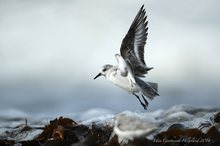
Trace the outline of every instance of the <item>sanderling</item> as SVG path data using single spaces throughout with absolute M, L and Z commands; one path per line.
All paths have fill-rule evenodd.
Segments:
M 130 115 L 125 113 L 121 113 L 117 115 L 116 114 L 115 122 L 114 126 L 113 131 L 114 132 L 112 136 L 112 138 L 115 133 L 118 137 L 119 144 L 120 143 L 126 143 L 129 141 L 127 140 L 132 140 L 136 138 L 146 137 L 146 136 L 150 134 L 155 130 L 157 129 L 157 125 L 151 122 L 147 122 L 142 119 L 139 117 L 133 114 L 134 115 Z
M 137 97 L 144 109 L 147 109 L 148 103 L 148 102 L 145 98 L 145 96 L 152 100 L 154 97 L 159 95 L 158 92 L 158 88 L 157 83 L 149 82 L 145 82 L 139 78 L 145 77 L 145 74 L 150 70 L 154 68 L 152 67 L 147 67 L 145 62 L 144 59 L 144 47 L 146 43 L 148 32 L 147 34 L 148 29 L 147 25 L 149 21 L 146 21 L 147 16 L 145 16 L 146 13 L 143 5 L 140 9 L 135 18 L 122 42 L 120 50 L 120 54 L 116 54 L 115 56 L 118 63 L 119 64 L 115 66 L 107 64 L 102 67 L 99 74 L 93 79 L 95 79 L 100 76 L 105 76 L 107 79 L 123 89 Z M 143 103 L 140 98 L 140 94 L 142 96 L 144 103 Z

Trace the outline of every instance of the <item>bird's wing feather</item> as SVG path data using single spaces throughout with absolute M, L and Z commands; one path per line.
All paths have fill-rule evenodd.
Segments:
M 143 5 L 137 14 L 133 22 L 130 27 L 128 32 L 122 42 L 120 50 L 121 55 L 128 63 L 131 67 L 133 71 L 134 75 L 142 77 L 152 68 L 148 68 L 144 60 L 144 47 L 146 43 L 148 32 L 147 34 L 148 28 L 147 26 L 148 22 L 146 21 L 147 17 L 148 16 L 145 16 L 146 13 Z
M 124 57 L 122 57 L 118 54 L 115 55 L 115 56 L 118 63 L 118 66 L 117 67 L 119 71 L 122 76 L 126 77 L 128 73 L 128 69 L 126 61 L 122 58 Z

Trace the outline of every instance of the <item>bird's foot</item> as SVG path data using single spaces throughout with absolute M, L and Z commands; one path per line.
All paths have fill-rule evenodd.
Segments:
M 145 100 L 145 104 L 140 100 L 139 96 L 134 93 L 132 94 L 135 95 L 145 110 L 147 110 L 148 104 L 147 100 L 145 98 L 144 102 Z M 142 97 L 143 97 L 143 96 L 142 95 Z
M 141 104 L 146 111 L 148 106 L 149 105 L 147 105 L 143 103 L 141 103 Z

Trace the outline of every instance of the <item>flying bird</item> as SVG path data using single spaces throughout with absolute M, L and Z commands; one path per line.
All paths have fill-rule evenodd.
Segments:
M 158 87 L 157 83 L 143 81 L 141 78 L 145 77 L 145 75 L 154 67 L 147 67 L 144 58 L 144 48 L 146 43 L 148 32 L 148 26 L 147 28 L 148 23 L 145 9 L 143 4 L 142 6 L 137 14 L 130 27 L 127 33 L 122 42 L 120 49 L 120 54 L 115 54 L 116 59 L 118 64 L 114 66 L 109 64 L 102 66 L 98 75 L 94 79 L 98 78 L 100 76 L 104 76 L 108 80 L 136 97 L 144 108 L 147 109 L 148 103 L 145 97 L 147 97 L 151 100 L 156 96 L 158 96 Z M 142 97 L 143 101 L 139 98 Z

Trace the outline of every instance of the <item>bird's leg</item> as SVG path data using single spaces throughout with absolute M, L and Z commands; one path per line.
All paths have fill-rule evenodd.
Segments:
M 147 108 L 148 106 L 149 103 L 148 102 L 142 94 L 141 94 Z
M 140 99 L 139 96 L 134 93 L 133 92 L 134 97 L 135 95 L 139 101 L 146 111 L 147 108 L 147 104 L 146 106 Z

